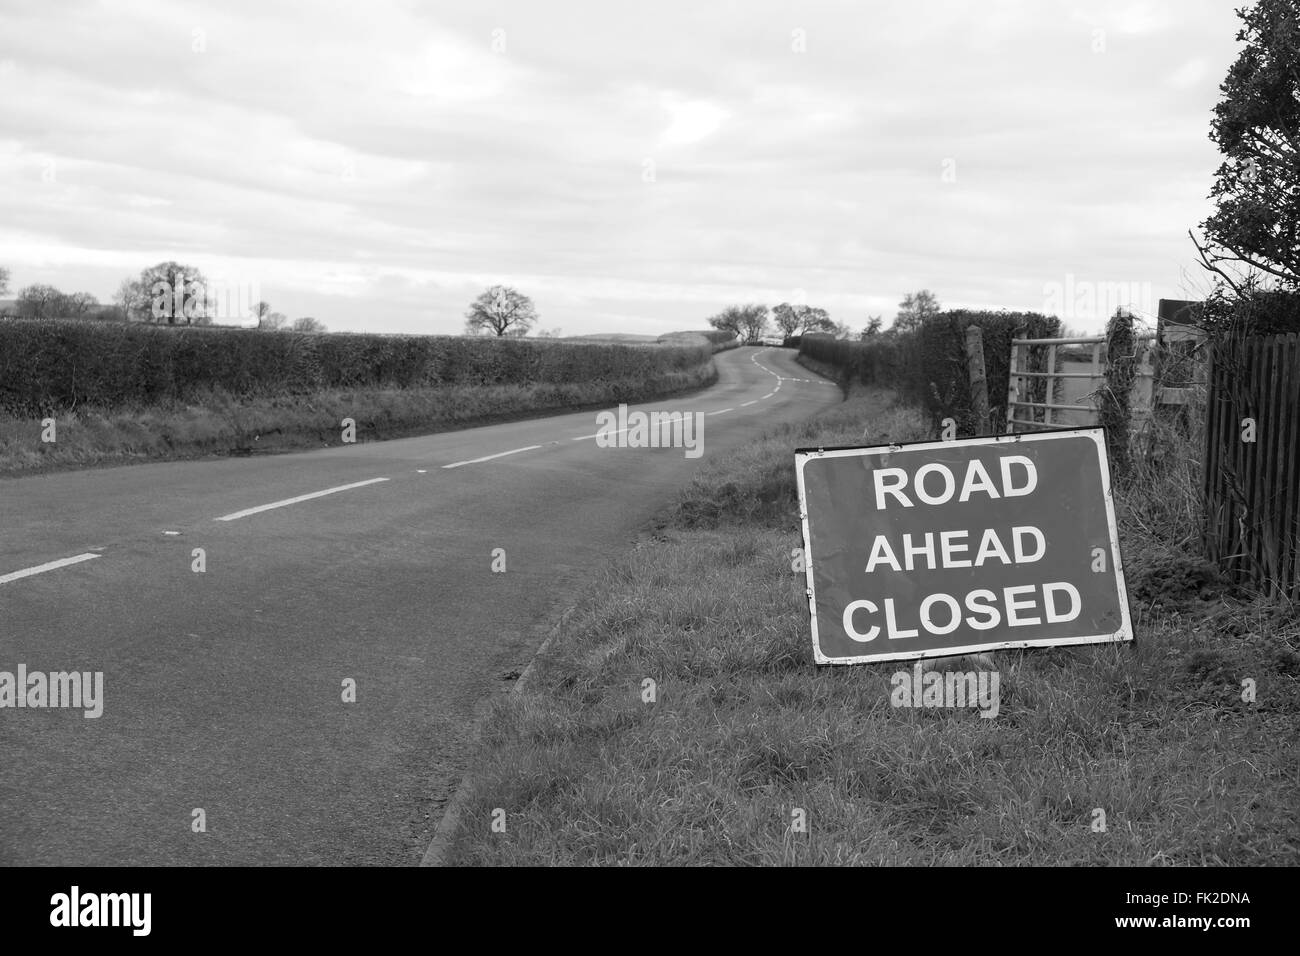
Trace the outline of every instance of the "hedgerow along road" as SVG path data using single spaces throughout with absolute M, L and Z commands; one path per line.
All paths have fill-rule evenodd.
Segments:
M 103 672 L 102 716 L 90 719 L 76 709 L 0 708 L 0 864 L 418 864 L 465 765 L 475 705 L 524 668 L 564 605 L 623 550 L 705 461 L 752 440 L 773 423 L 797 421 L 841 400 L 838 389 L 796 364 L 789 350 L 743 348 L 717 354 L 719 382 L 693 396 L 637 405 L 636 409 L 703 413 L 703 456 L 691 459 L 679 448 L 598 448 L 596 412 L 576 413 L 394 441 L 357 444 L 291 455 L 150 464 L 0 480 L 0 672 Z

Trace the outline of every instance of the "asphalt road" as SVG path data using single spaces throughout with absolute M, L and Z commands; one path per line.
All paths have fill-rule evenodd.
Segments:
M 703 457 L 687 458 L 682 448 L 598 448 L 595 411 L 400 440 L 351 445 L 303 454 L 142 465 L 0 481 L 0 672 L 103 671 L 102 715 L 92 719 L 74 709 L 0 708 L 0 864 L 418 864 L 459 776 L 475 704 L 524 667 L 563 606 L 581 584 L 615 557 L 704 461 L 753 438 L 772 423 L 800 419 L 839 400 L 839 390 L 794 363 L 790 351 L 744 348 L 718 354 L 719 384 L 691 397 L 633 407 L 703 413 Z M 504 549 L 506 573 L 492 572 L 493 550 Z M 350 485 L 354 487 L 266 509 L 270 505 Z M 204 549 L 205 571 L 194 571 L 194 549 Z M 355 681 L 355 702 L 343 701 L 347 680 Z

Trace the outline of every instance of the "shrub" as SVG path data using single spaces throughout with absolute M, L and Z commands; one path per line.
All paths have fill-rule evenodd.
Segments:
M 1008 389 L 1010 341 L 1014 337 L 1044 338 L 1060 335 L 1060 320 L 1035 313 L 973 311 L 957 309 L 926 318 L 914 332 L 881 334 L 867 341 L 848 341 L 806 334 L 799 343 L 800 355 L 841 368 L 849 382 L 893 388 L 903 399 L 925 408 L 934 423 L 951 416 L 966 435 L 979 431 L 970 390 L 965 345 L 966 328 L 974 324 L 983 330 L 986 373 L 991 409 L 996 409 Z
M 630 387 L 650 376 L 693 369 L 710 361 L 710 344 L 626 345 L 571 343 L 529 339 L 361 334 L 314 335 L 302 333 L 46 320 L 0 321 L 0 409 L 21 417 L 56 414 L 87 406 L 107 409 L 199 402 L 216 389 L 238 399 L 310 394 L 325 389 L 519 385 L 570 385 L 591 382 L 627 382 Z

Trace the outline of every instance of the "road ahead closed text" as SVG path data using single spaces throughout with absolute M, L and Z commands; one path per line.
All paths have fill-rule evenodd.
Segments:
M 846 663 L 962 654 L 999 647 L 1088 643 L 1131 639 L 1101 429 L 1078 430 L 887 447 L 799 451 L 796 456 L 816 660 L 820 663 Z

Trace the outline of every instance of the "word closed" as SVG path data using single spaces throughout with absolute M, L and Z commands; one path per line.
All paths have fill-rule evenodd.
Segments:
M 1082 429 L 876 447 L 797 450 L 796 463 L 815 662 L 857 663 L 969 654 L 993 649 L 1125 641 L 1132 639 L 1102 428 Z M 1109 552 L 1110 562 L 1096 559 Z

